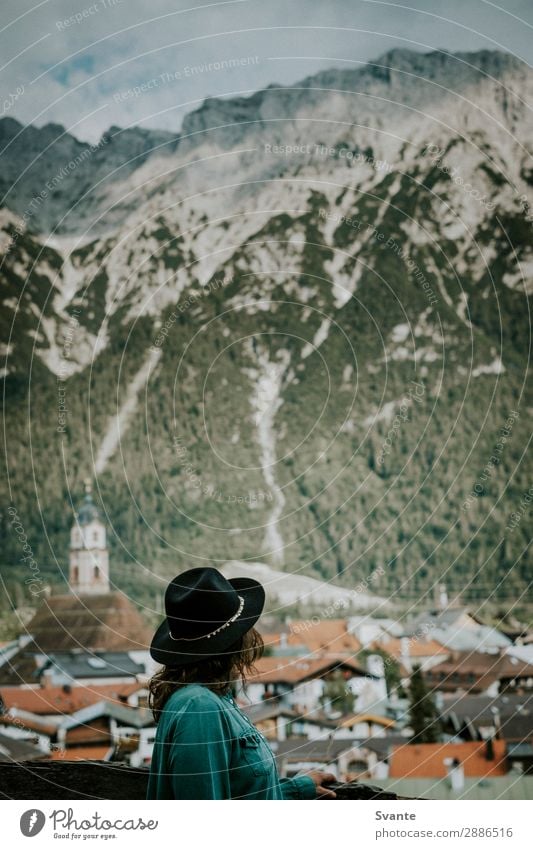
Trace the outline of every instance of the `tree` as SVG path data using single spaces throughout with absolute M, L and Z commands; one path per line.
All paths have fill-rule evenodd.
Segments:
M 325 711 L 329 713 L 339 713 L 343 715 L 353 713 L 355 701 L 355 696 L 349 688 L 341 670 L 335 670 L 328 678 L 325 682 L 322 694 L 320 701 Z
M 412 741 L 418 743 L 429 743 L 438 742 L 440 734 L 440 726 L 439 715 L 431 693 L 427 689 L 420 667 L 416 666 L 413 670 L 410 680 L 408 691 L 409 697 L 409 711 L 410 725 L 413 731 Z
M 383 667 L 387 693 L 389 697 L 396 693 L 401 698 L 406 697 L 401 682 L 401 673 L 399 661 L 383 649 L 376 647 L 371 650 L 365 649 L 361 650 L 358 654 L 358 659 L 363 666 L 368 670 L 368 657 L 372 655 L 377 655 L 383 659 Z

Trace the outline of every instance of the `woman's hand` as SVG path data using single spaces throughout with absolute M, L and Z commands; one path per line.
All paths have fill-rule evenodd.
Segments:
M 315 784 L 317 798 L 322 799 L 332 799 L 336 798 L 335 792 L 325 786 L 329 783 L 337 781 L 336 777 L 333 774 L 320 771 L 311 771 L 305 774 L 312 779 Z

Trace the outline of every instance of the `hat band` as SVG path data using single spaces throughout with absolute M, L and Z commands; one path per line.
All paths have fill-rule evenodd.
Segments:
M 173 637 L 169 626 L 169 635 L 173 640 L 181 642 L 191 642 L 205 639 L 209 639 L 226 629 L 240 617 L 244 608 L 244 598 L 238 595 L 239 605 L 237 612 L 225 623 L 210 633 L 196 637 L 189 638 L 179 637 Z

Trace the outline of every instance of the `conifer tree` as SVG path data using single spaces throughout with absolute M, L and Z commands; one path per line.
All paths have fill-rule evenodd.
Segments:
M 410 725 L 413 731 L 412 741 L 418 743 L 429 743 L 438 742 L 440 734 L 440 728 L 439 715 L 432 696 L 427 689 L 420 667 L 415 665 L 412 673 L 408 690 L 409 694 L 409 713 Z

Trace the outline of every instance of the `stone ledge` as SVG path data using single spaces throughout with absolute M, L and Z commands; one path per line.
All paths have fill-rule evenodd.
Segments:
M 122 764 L 97 761 L 65 761 L 18 762 L 0 763 L 0 799 L 23 799 L 64 800 L 87 799 L 121 799 L 128 800 L 145 798 L 148 770 L 144 768 L 133 768 Z M 399 798 L 395 794 L 357 782 L 347 784 L 335 784 L 334 788 L 340 800 L 366 799 L 395 800 Z

